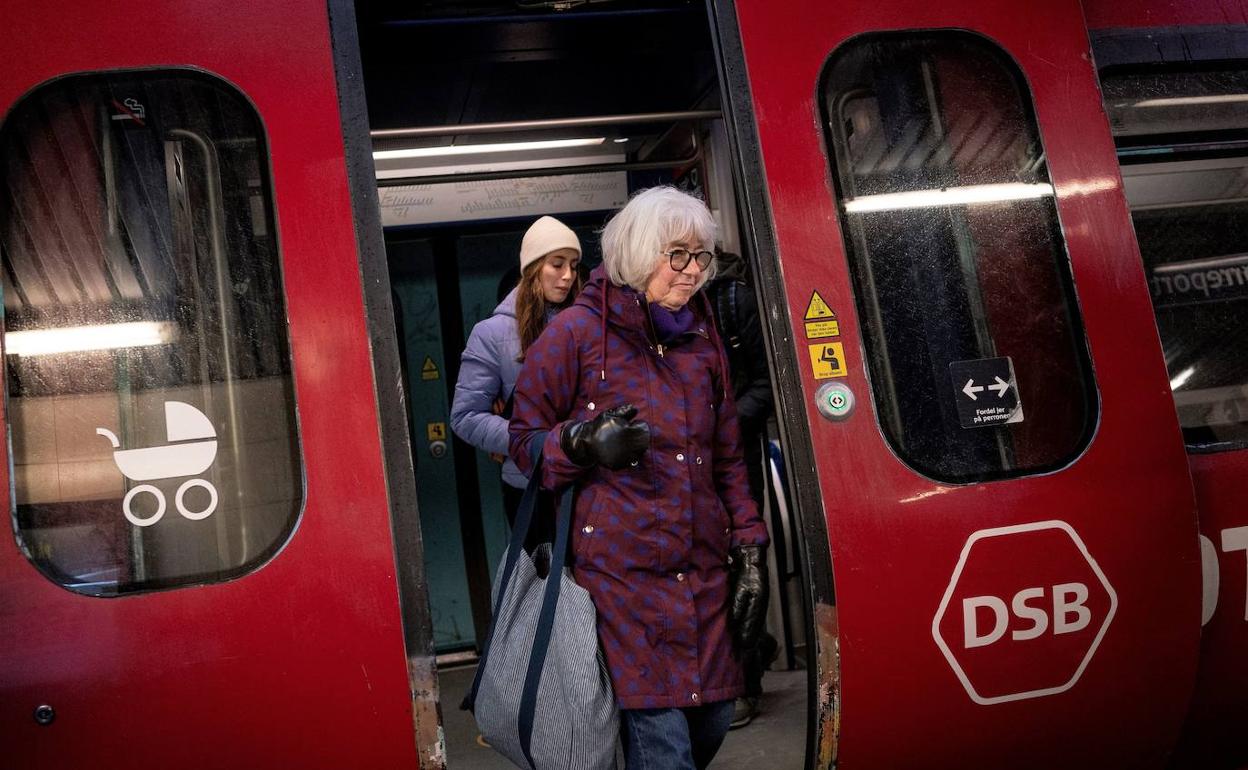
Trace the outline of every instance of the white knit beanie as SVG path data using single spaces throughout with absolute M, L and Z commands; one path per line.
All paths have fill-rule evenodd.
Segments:
M 581 249 L 577 235 L 570 228 L 551 216 L 543 216 L 531 225 L 523 237 L 520 252 L 520 266 L 522 271 L 531 263 L 554 251 L 566 248 L 574 250 L 580 255 Z

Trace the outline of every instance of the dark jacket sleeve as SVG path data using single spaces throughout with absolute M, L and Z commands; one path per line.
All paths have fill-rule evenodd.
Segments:
M 736 292 L 737 315 L 741 340 L 742 355 L 737 358 L 744 363 L 744 386 L 736 399 L 736 407 L 743 435 L 756 435 L 762 433 L 773 410 L 773 396 L 767 360 L 767 353 L 763 339 L 758 307 L 753 288 L 747 285 L 740 285 Z
M 716 490 L 730 517 L 732 526 L 731 546 L 752 545 L 766 546 L 769 541 L 767 530 L 757 506 L 749 492 L 746 466 L 743 458 L 740 427 L 733 399 L 724 394 L 725 389 L 720 383 L 716 383 L 719 399 L 716 408 L 716 426 L 713 441 L 713 463 L 712 470 Z M 721 377 L 728 377 L 728 372 L 720 372 Z

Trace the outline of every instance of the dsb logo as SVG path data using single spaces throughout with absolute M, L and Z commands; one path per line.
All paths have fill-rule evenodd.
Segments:
M 1116 611 L 1117 596 L 1078 534 L 1064 521 L 1049 521 L 983 530 L 969 536 L 932 623 L 933 638 L 974 703 L 986 705 L 1055 694 L 1073 687 L 1094 655 Z
M 1052 615 L 1047 614 L 1045 606 L 1028 605 L 1028 601 L 1043 602 L 1046 592 L 1043 587 L 1026 588 L 1014 594 L 1010 607 L 1015 617 L 1031 621 L 1030 627 L 1011 631 L 1012 640 L 1034 639 L 1045 633 L 1053 617 L 1052 633 L 1056 635 L 1077 632 L 1087 627 L 1091 620 L 1091 611 L 1086 607 L 1089 591 L 1084 583 L 1066 583 L 1053 586 L 1051 590 L 1052 602 Z M 1005 635 L 1009 621 L 1006 602 L 999 597 L 988 595 L 963 599 L 964 637 L 963 647 L 967 649 L 993 644 Z M 978 619 L 981 607 L 991 610 L 995 624 L 990 632 L 981 635 Z

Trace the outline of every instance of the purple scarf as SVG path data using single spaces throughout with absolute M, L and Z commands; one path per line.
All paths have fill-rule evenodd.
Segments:
M 650 303 L 649 307 L 657 338 L 660 343 L 666 344 L 673 339 L 692 330 L 695 323 L 695 318 L 693 312 L 687 305 L 675 311 L 669 310 L 656 303 Z

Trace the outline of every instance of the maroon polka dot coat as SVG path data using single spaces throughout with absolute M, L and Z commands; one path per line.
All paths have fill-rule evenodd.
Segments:
M 735 698 L 743 693 L 743 679 L 728 629 L 729 549 L 740 544 L 767 544 L 766 528 L 748 491 L 738 426 L 721 345 L 701 294 L 691 303 L 697 319 L 692 331 L 662 347 L 655 342 L 643 298 L 631 289 L 612 285 L 599 267 L 572 307 L 557 315 L 528 352 L 516 384 L 509 453 L 526 475 L 530 472 L 529 443 L 545 430 L 543 487 L 575 489 L 571 560 L 575 579 L 592 594 L 598 614 L 598 630 L 618 704 L 624 709 L 684 707 Z M 633 403 L 651 430 L 650 447 L 638 466 L 619 471 L 575 466 L 563 453 L 558 440 L 564 422 L 591 419 L 607 408 Z

